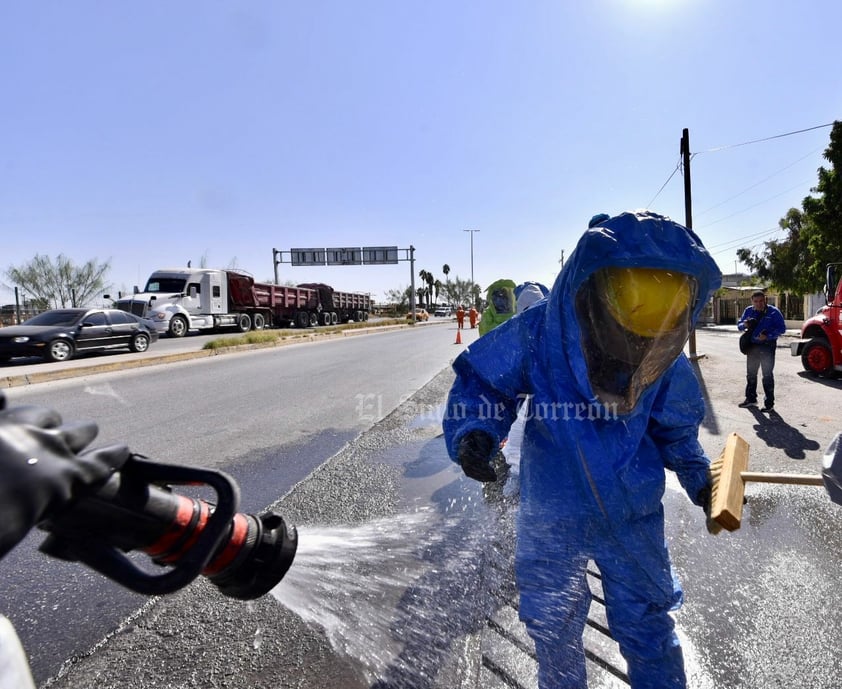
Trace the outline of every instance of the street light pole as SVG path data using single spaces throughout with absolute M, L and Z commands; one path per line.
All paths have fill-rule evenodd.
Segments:
M 462 231 L 470 233 L 470 237 L 471 275 L 471 294 L 476 302 L 476 297 L 474 294 L 475 283 L 474 280 L 474 267 L 473 244 L 473 237 L 474 233 L 481 231 L 477 229 L 467 229 Z
M 473 243 L 473 234 L 481 230 L 475 229 L 465 229 L 464 232 L 470 233 L 470 243 L 471 271 L 471 287 L 473 290 L 474 282 L 474 266 Z

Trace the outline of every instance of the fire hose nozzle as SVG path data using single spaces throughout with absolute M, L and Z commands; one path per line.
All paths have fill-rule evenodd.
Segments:
M 288 527 L 281 516 L 271 511 L 258 516 L 246 515 L 250 529 L 254 529 L 256 533 L 254 538 L 248 538 L 241 548 L 237 558 L 221 569 L 217 569 L 215 559 L 202 573 L 227 596 L 239 599 L 254 599 L 267 593 L 278 584 L 285 575 L 293 561 L 297 547 L 297 533 L 294 527 Z
M 80 561 L 130 589 L 148 595 L 172 593 L 204 574 L 224 595 L 240 599 L 252 599 L 262 596 L 280 582 L 293 562 L 297 546 L 297 532 L 276 513 L 269 512 L 256 516 L 236 512 L 240 489 L 231 477 L 221 472 L 151 462 L 134 454 L 131 459 L 94 494 L 84 497 L 40 525 L 49 535 L 40 548 L 44 553 L 67 560 Z M 170 485 L 208 485 L 217 492 L 216 504 L 174 493 Z M 143 551 L 167 571 L 161 574 L 151 574 L 137 567 L 123 554 L 133 550 Z

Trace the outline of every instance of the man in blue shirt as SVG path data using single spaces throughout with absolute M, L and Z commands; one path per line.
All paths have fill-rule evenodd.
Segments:
M 764 292 L 757 290 L 752 295 L 752 306 L 747 307 L 738 323 L 738 330 L 743 331 L 748 329 L 752 331 L 751 346 L 746 356 L 747 366 L 745 400 L 738 405 L 743 408 L 757 406 L 757 388 L 758 368 L 762 373 L 762 383 L 764 394 L 764 405 L 761 411 L 770 412 L 774 409 L 774 382 L 773 371 L 778 337 L 786 331 L 786 326 L 781 312 L 775 307 L 768 304 Z

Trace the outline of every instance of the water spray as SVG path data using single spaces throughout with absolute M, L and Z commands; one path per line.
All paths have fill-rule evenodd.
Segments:
M 39 525 L 48 535 L 39 549 L 49 555 L 71 561 L 80 561 L 131 590 L 148 595 L 168 594 L 180 589 L 204 574 L 225 596 L 247 600 L 260 597 L 276 586 L 287 572 L 295 556 L 298 533 L 275 512 L 267 512 L 257 516 L 238 512 L 239 488 L 234 480 L 224 472 L 153 462 L 139 455 L 134 455 L 95 493 L 81 498 Z M 216 492 L 215 503 L 178 494 L 171 487 L 206 485 Z M 135 565 L 126 554 L 131 551 L 143 552 L 167 571 L 151 573 Z

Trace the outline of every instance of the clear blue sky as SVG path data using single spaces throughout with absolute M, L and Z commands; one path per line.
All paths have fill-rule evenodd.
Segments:
M 778 220 L 809 193 L 829 139 L 829 127 L 742 146 L 736 145 L 842 120 L 842 74 L 838 58 L 842 5 L 838 0 L 787 2 L 779 0 L 338 0 L 228 2 L 209 0 L 121 2 L 7 0 L 0 4 L 0 239 L 0 270 L 23 264 L 37 253 L 111 261 L 113 290 L 129 290 L 155 269 L 205 260 L 210 267 L 236 265 L 263 280 L 273 276 L 272 248 L 415 245 L 418 270 L 470 278 L 470 234 L 474 228 L 474 276 L 482 287 L 501 277 L 550 283 L 593 214 L 648 207 L 684 221 L 683 177 L 676 170 L 683 127 L 691 133 L 694 226 L 725 273 L 735 271 L 735 249 L 779 237 Z M 409 262 L 393 266 L 308 268 L 280 265 L 280 280 L 328 282 L 341 290 L 371 292 L 379 302 L 387 290 L 409 285 Z M 0 303 L 12 302 L 13 292 L 3 286 Z

